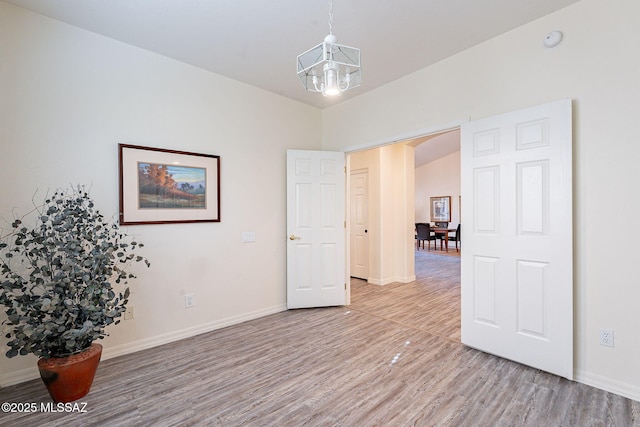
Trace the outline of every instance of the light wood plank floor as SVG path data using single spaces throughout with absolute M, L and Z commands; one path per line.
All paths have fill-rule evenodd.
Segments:
M 0 414 L 0 426 L 102 426 L 501 426 L 640 426 L 640 403 L 464 347 L 459 343 L 459 257 L 419 251 L 416 264 L 420 279 L 413 283 L 380 287 L 355 280 L 352 284 L 352 306 L 344 307 L 287 311 L 156 348 L 101 362 L 91 394 L 80 400 L 87 403 L 87 414 L 46 413 L 24 414 Z M 40 380 L 0 389 L 0 402 L 46 402 L 50 400 Z

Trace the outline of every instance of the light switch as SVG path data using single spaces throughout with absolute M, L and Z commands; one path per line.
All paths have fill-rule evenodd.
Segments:
M 249 243 L 256 242 L 256 233 L 254 232 L 243 232 L 242 235 L 242 239 L 243 243 Z

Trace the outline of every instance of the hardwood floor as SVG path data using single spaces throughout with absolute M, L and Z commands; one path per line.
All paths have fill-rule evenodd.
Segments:
M 351 306 L 287 311 L 145 351 L 101 362 L 91 393 L 79 401 L 87 404 L 87 413 L 64 413 L 0 414 L 0 426 L 81 426 L 90 425 L 129 426 L 531 426 L 640 426 L 640 403 L 464 347 L 459 340 L 459 257 L 419 251 L 416 265 L 421 279 L 406 285 L 395 284 L 382 287 L 353 280 Z M 50 402 L 46 391 L 40 380 L 0 389 L 0 402 Z
M 410 284 L 397 283 L 381 286 L 368 285 L 365 280 L 351 279 L 352 299 L 350 308 L 385 318 L 440 337 L 460 342 L 460 256 L 455 250 L 447 252 L 418 250 L 416 254 L 415 268 L 417 280 Z

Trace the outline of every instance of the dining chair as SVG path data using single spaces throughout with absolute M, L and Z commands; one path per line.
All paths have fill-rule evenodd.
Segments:
M 434 240 L 434 250 L 435 248 L 435 244 L 436 236 L 431 234 L 432 233 L 431 229 L 430 224 L 426 223 L 415 223 L 416 235 L 416 250 L 419 250 L 421 243 L 424 250 L 424 241 L 427 241 L 427 250 L 430 250 L 430 241 Z
M 435 234 L 436 238 L 440 240 L 440 250 L 442 250 L 442 243 L 445 238 L 447 238 L 448 233 L 440 232 L 436 232 Z M 448 227 L 449 222 L 435 222 L 435 226 L 436 228 L 440 228 L 447 229 Z M 436 245 L 434 242 L 434 246 Z
M 461 243 L 460 236 L 461 238 L 460 229 L 461 229 L 460 224 L 458 224 L 454 236 L 448 235 L 447 237 L 448 241 L 455 241 L 456 251 L 459 252 L 459 251 L 458 245 L 460 241 L 460 245 L 461 247 Z

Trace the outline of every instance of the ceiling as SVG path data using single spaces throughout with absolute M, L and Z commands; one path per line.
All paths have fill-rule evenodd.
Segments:
M 531 21 L 574 3 L 578 0 L 335 0 L 333 6 L 333 33 L 338 36 L 338 43 L 361 48 L 363 85 L 334 98 L 306 92 L 296 75 L 296 56 L 319 43 L 328 32 L 328 2 L 323 0 L 10 0 L 3 1 L 84 29 L 154 52 L 319 108 L 325 108 L 385 84 Z M 546 34 L 539 34 L 541 43 Z
M 402 77 L 512 29 L 579 1 L 571 0 L 334 0 L 332 29 L 339 43 L 361 48 L 363 85 L 336 97 L 324 97 L 320 94 L 306 92 L 296 75 L 296 56 L 321 42 L 329 31 L 328 17 L 329 2 L 322 0 L 134 0 L 1 0 L 6 2 L 110 38 L 160 54 L 319 108 L 326 108 Z M 415 148 L 415 163 L 418 167 L 459 150 L 459 130 L 409 141 Z M 539 34 L 541 43 L 546 34 Z
M 460 150 L 460 129 L 456 129 L 450 131 L 413 139 L 405 142 L 415 147 L 414 154 L 414 162 L 416 168 L 439 159 Z

